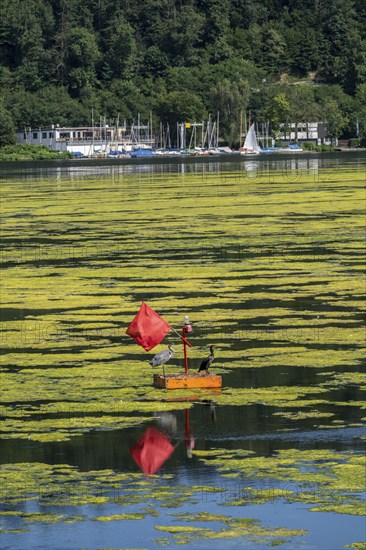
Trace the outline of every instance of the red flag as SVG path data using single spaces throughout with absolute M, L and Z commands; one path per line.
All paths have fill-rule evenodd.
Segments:
M 165 434 L 159 430 L 153 427 L 149 427 L 137 443 L 130 448 L 129 451 L 135 461 L 145 474 L 154 474 L 170 456 L 174 450 L 174 448 Z
M 147 351 L 149 351 L 160 343 L 165 337 L 171 328 L 171 327 L 167 322 L 145 303 L 143 301 L 139 311 L 129 326 L 126 332 L 131 337 Z

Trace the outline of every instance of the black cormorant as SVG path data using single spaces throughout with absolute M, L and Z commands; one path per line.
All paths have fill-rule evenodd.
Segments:
M 210 354 L 207 358 L 203 360 L 199 368 L 198 372 L 205 371 L 206 371 L 206 374 L 209 374 L 208 370 L 214 360 L 214 352 L 215 346 L 211 345 L 210 348 Z

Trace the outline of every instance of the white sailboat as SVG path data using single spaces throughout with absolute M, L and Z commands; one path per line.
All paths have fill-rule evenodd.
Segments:
M 252 124 L 249 129 L 245 139 L 244 146 L 240 148 L 240 154 L 246 155 L 250 155 L 259 154 L 261 150 L 261 149 L 257 141 L 255 130 L 255 126 L 256 125 Z

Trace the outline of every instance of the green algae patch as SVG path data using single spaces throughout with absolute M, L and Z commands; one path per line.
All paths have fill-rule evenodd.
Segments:
M 0 516 L 23 516 L 24 513 L 19 511 L 0 511 Z
M 115 476 L 114 471 L 106 470 L 83 472 L 72 466 L 67 468 L 63 465 L 53 465 L 38 463 L 18 463 L 3 465 L 0 470 L 0 481 L 2 489 L 2 496 L 5 503 L 14 506 L 25 500 L 34 500 L 45 506 L 78 506 L 86 504 L 101 504 L 114 501 L 125 496 L 127 501 L 131 491 L 142 498 L 149 488 L 140 488 L 136 483 L 142 478 L 144 474 L 126 474 L 121 477 L 118 484 L 118 472 Z M 4 511 L 4 515 L 18 515 L 25 518 L 24 513 L 16 510 Z
M 193 449 L 191 453 L 199 457 L 204 457 L 211 456 L 218 457 L 216 456 L 221 453 L 218 452 L 221 450 L 217 449 L 201 450 Z
M 174 541 L 175 544 L 184 545 L 182 544 L 187 544 L 192 540 L 189 537 L 181 535 L 172 535 L 171 540 Z
M 330 413 L 315 411 L 309 411 L 289 412 L 282 411 L 273 413 L 276 416 L 280 416 L 287 419 L 296 421 L 301 420 L 312 418 L 318 419 L 319 418 L 328 418 L 334 416 L 334 414 Z
M 333 512 L 343 514 L 356 515 L 365 516 L 365 506 L 366 508 L 365 502 L 358 502 L 360 503 L 346 504 L 333 504 L 317 506 L 309 509 L 310 511 L 319 512 Z
M 143 514 L 134 514 L 130 513 L 132 514 L 117 514 L 109 516 L 99 516 L 94 518 L 94 520 L 104 522 L 114 521 L 129 520 L 140 520 L 144 518 L 146 516 Z
M 366 550 L 366 541 L 362 541 L 364 542 L 355 542 L 345 546 L 345 548 L 352 548 L 358 550 Z
M 192 526 L 155 526 L 153 527 L 157 530 L 162 531 L 170 533 L 199 533 L 201 534 L 207 531 L 206 529 Z
M 22 517 L 28 522 L 53 523 L 59 523 L 65 519 L 65 515 L 49 514 L 47 514 L 35 512 L 36 513 L 28 513 L 23 515 Z
M 176 518 L 180 521 L 205 522 L 225 522 L 230 521 L 231 518 L 227 516 L 219 514 L 214 514 L 207 512 L 197 512 L 196 514 L 182 513 L 170 514 Z
M 49 442 L 69 440 L 73 436 L 80 435 L 92 429 L 101 428 L 107 430 L 130 427 L 138 425 L 151 419 L 151 417 L 141 416 L 137 417 L 115 416 L 100 415 L 96 417 L 90 416 L 80 416 L 73 412 L 71 417 L 63 418 L 29 420 L 15 419 L 9 419 L 6 425 L 3 426 L 2 438 L 7 438 L 22 437 L 32 441 Z
M 179 519 L 185 519 L 188 521 L 210 521 L 225 523 L 225 527 L 218 530 L 214 530 L 209 528 L 188 526 L 187 525 L 173 526 L 155 526 L 156 530 L 163 531 L 172 534 L 172 538 L 175 542 L 177 536 L 180 537 L 184 534 L 184 543 L 188 543 L 202 539 L 207 540 L 216 540 L 223 539 L 240 538 L 244 537 L 253 542 L 263 542 L 267 543 L 274 542 L 283 543 L 284 539 L 279 537 L 294 537 L 306 535 L 307 531 L 281 528 L 268 528 L 261 526 L 259 520 L 248 518 L 241 518 L 237 519 L 226 516 L 220 516 L 214 519 L 214 515 L 209 514 L 207 518 L 203 519 L 205 515 L 201 515 L 199 520 L 197 519 L 195 514 L 186 514 Z
M 312 403 L 311 399 L 304 401 L 304 397 L 325 393 L 328 390 L 318 387 L 278 386 L 274 386 L 269 388 L 257 388 L 253 389 L 241 388 L 224 389 L 222 393 L 215 399 L 218 404 L 225 405 L 236 405 L 240 406 L 257 403 L 278 407 L 299 406 L 299 401 L 302 402 L 302 407 Z
M 327 375 L 323 373 L 319 373 L 320 376 L 327 376 L 328 379 L 322 383 L 323 386 L 330 387 L 344 386 L 351 385 L 358 386 L 362 390 L 366 390 L 366 374 L 361 372 L 343 372 L 341 373 L 331 373 L 331 376 Z
M 260 480 L 265 479 L 271 483 L 271 489 L 254 489 L 244 485 L 239 498 L 226 499 L 225 506 L 238 506 L 252 504 L 261 504 L 281 498 L 285 498 L 288 502 L 302 502 L 308 504 L 316 504 L 310 511 L 329 511 L 359 515 L 364 508 L 364 503 L 361 499 L 360 495 L 364 489 L 365 479 L 366 457 L 350 453 L 342 453 L 330 450 L 300 450 L 296 449 L 280 450 L 270 457 L 252 456 L 245 457 L 233 456 L 233 451 L 227 451 L 227 457 L 223 448 L 216 451 L 221 458 L 214 458 L 210 455 L 200 458 L 208 464 L 213 465 L 225 476 L 231 475 L 237 478 L 243 477 Z M 289 483 L 293 488 L 289 489 Z
M 25 182 L 8 181 L 2 190 L 3 236 L 2 260 L 6 275 L 2 289 L 4 319 L 2 335 L 1 412 L 3 418 L 1 436 L 45 443 L 63 441 L 97 430 L 112 430 L 138 426 L 154 418 L 154 413 L 186 409 L 209 395 L 218 405 L 264 405 L 275 408 L 273 413 L 294 426 L 335 414 L 335 407 L 361 409 L 366 406 L 356 394 L 366 385 L 360 367 L 363 361 L 365 294 L 362 276 L 364 169 L 305 172 L 299 182 L 293 179 L 299 172 L 268 172 L 263 176 L 242 166 L 239 171 L 151 175 L 115 173 L 106 176 Z M 239 480 L 244 489 L 239 495 L 215 486 L 170 486 L 171 478 L 108 471 L 82 472 L 68 465 L 22 464 L 4 465 L 2 483 L 6 505 L 14 512 L 14 520 L 25 523 L 83 521 L 82 517 L 57 514 L 19 515 L 20 503 L 31 499 L 41 507 L 88 506 L 97 518 L 127 517 L 129 513 L 103 517 L 100 507 L 112 503 L 129 512 L 128 506 L 137 507 L 136 516 L 152 515 L 202 501 L 201 496 L 223 492 L 224 510 L 285 499 L 316 511 L 358 514 L 363 483 L 364 462 L 355 454 L 316 450 L 282 450 L 267 457 L 230 449 L 193 451 L 195 458 L 217 469 L 224 481 Z M 218 345 L 213 371 L 222 372 L 224 388 L 219 396 L 210 392 L 162 391 L 152 387 L 152 375 L 161 371 L 150 367 L 146 361 L 177 339 L 171 332 L 165 342 L 147 354 L 124 333 L 143 298 L 173 326 L 180 326 L 183 314 L 189 314 L 194 328 L 189 356 L 193 370 L 207 354 L 207 344 Z M 258 544 L 279 545 L 305 532 L 282 529 L 268 529 L 256 521 L 202 513 L 197 516 L 210 527 L 171 532 L 160 543 L 178 544 L 244 537 Z M 252 387 L 248 369 L 269 369 L 275 375 L 271 387 Z M 182 372 L 183 351 L 178 345 L 175 357 L 166 366 L 166 372 Z M 318 381 L 307 386 L 307 375 L 297 379 L 297 371 L 320 372 Z M 230 387 L 230 371 L 243 376 L 242 388 Z M 352 393 L 352 402 L 342 395 L 329 401 L 329 392 L 341 392 L 343 388 Z M 276 376 L 284 364 L 295 373 L 282 381 Z M 176 520 L 182 523 L 195 521 L 186 515 Z M 259 484 L 255 489 L 247 486 L 254 480 Z
M 68 522 L 73 521 L 80 520 L 78 521 L 85 519 L 78 516 L 76 520 L 72 517 L 68 517 L 64 515 L 56 514 L 47 514 L 39 512 L 29 513 L 18 511 L 0 511 L 0 516 L 11 517 L 16 517 L 24 519 L 27 522 L 34 523 L 58 523 L 66 521 Z
M 319 369 L 341 367 L 345 376 L 324 375 L 322 390 L 345 385 L 364 387 L 365 382 L 352 372 L 361 365 L 364 333 L 359 317 L 364 313 L 364 287 L 361 275 L 364 169 L 301 171 L 301 185 L 294 184 L 292 171 L 251 171 L 242 166 L 230 171 L 175 174 L 142 174 L 120 168 L 112 174 L 33 181 L 29 182 L 7 181 L 2 190 L 3 234 L 2 262 L 6 273 L 1 295 L 4 309 L 1 401 L 4 405 L 3 438 L 24 438 L 41 442 L 61 441 L 95 429 L 117 429 L 140 424 L 154 412 L 179 409 L 181 404 L 170 402 L 171 396 L 152 387 L 153 370 L 146 363 L 152 354 L 146 354 L 124 333 L 144 298 L 174 326 L 181 322 L 183 310 L 191 315 L 194 328 L 189 358 L 194 369 L 207 352 L 207 342 L 219 344 L 215 368 L 229 370 L 287 365 Z M 264 403 L 277 407 L 317 405 L 323 401 L 319 388 L 275 387 L 272 393 L 265 388 L 225 389 L 217 403 L 240 405 Z M 175 358 L 166 366 L 167 372 L 182 371 L 183 350 L 178 346 Z M 187 392 L 175 392 L 175 398 L 187 399 Z M 204 399 L 207 393 L 197 391 L 195 400 Z M 186 228 L 190 227 L 188 254 Z M 176 339 L 169 333 L 166 344 Z M 151 353 L 165 349 L 164 343 Z
M 142 424 L 151 419 L 156 411 L 164 412 L 188 408 L 190 404 L 161 400 L 162 393 L 155 389 L 145 385 L 142 381 L 139 389 L 135 389 L 136 376 L 126 376 L 122 378 L 118 370 L 114 368 L 102 366 L 98 368 L 72 369 L 63 368 L 42 370 L 38 369 L 29 369 L 10 374 L 5 380 L 3 373 L 2 379 L 8 383 L 1 386 L 2 399 L 7 403 L 2 407 L 3 419 L 0 438 L 20 438 L 43 442 L 64 441 L 93 429 L 102 429 L 106 430 L 126 428 Z M 23 402 L 22 406 L 13 407 L 11 402 L 17 402 L 21 398 Z M 35 400 L 44 400 L 50 403 L 33 404 Z
M 85 517 L 68 513 L 64 515 L 55 512 L 47 514 L 42 512 L 26 513 L 18 509 L 20 504 L 25 501 L 36 501 L 40 507 L 78 507 L 88 505 L 89 507 L 113 504 L 123 507 L 133 506 L 138 507 L 137 511 L 108 515 L 100 515 L 90 518 L 100 522 L 131 520 L 142 520 L 147 516 L 158 517 L 161 509 L 176 508 L 186 504 L 198 504 L 201 500 L 202 492 L 218 492 L 218 488 L 214 486 L 171 485 L 171 475 L 151 476 L 147 482 L 144 473 L 120 473 L 110 469 L 82 472 L 75 467 L 62 464 L 51 465 L 42 463 L 18 463 L 3 465 L 0 470 L 0 482 L 3 500 L 8 509 L 0 514 L 5 518 L 14 518 L 29 523 L 72 523 L 85 520 Z
M 263 504 L 274 500 L 281 499 L 289 499 L 293 495 L 293 491 L 288 490 L 279 488 L 277 489 L 273 488 L 269 489 L 259 489 L 257 490 L 250 487 L 246 487 L 241 491 L 246 497 L 236 500 L 228 501 L 227 505 L 232 506 L 240 506 L 250 504 Z
M 170 545 L 170 539 L 167 537 L 161 537 L 159 538 L 155 538 L 154 541 L 157 544 L 162 546 L 166 546 Z
M 212 486 L 208 486 L 194 485 L 189 487 L 193 493 L 201 492 L 202 493 L 219 493 L 224 492 L 227 490 L 226 489 L 218 487 Z

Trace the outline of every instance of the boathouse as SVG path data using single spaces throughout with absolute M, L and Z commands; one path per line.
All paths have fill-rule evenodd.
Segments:
M 306 142 L 312 142 L 316 145 L 328 145 L 333 144 L 331 138 L 327 137 L 327 129 L 325 123 L 321 122 L 288 122 L 290 123 L 280 125 L 280 133 L 278 138 L 282 143 L 284 145 L 288 145 L 294 143 L 302 144 Z
M 89 157 L 98 155 L 105 156 L 111 154 L 111 152 L 129 152 L 137 148 L 152 148 L 154 140 L 150 134 L 150 130 L 149 125 L 141 125 L 123 126 L 112 126 L 105 125 L 86 127 L 61 127 L 58 125 L 54 125 L 44 128 L 27 128 L 17 132 L 17 141 L 23 144 L 42 145 L 52 150 L 59 151 L 68 151 L 76 155 Z

